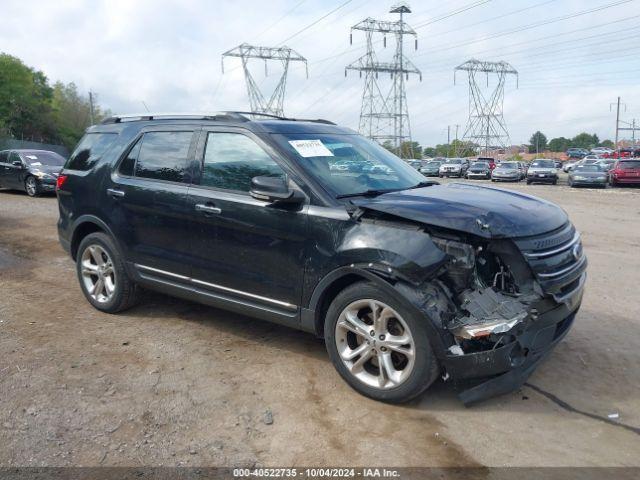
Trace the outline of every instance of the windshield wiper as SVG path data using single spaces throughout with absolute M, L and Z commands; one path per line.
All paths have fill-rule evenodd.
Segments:
M 417 184 L 413 186 L 406 188 L 405 190 L 415 189 L 420 188 L 427 187 L 435 185 L 439 185 L 439 182 L 435 181 L 422 181 Z
M 355 193 L 343 194 L 336 196 L 336 199 L 341 199 L 355 197 L 360 196 L 369 197 L 373 197 L 387 193 L 399 191 L 405 189 L 399 189 L 396 188 L 392 189 L 371 189 L 361 192 Z

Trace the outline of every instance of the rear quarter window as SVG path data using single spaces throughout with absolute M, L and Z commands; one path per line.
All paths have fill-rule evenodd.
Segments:
M 70 157 L 65 167 L 67 169 L 85 171 L 91 169 L 94 165 L 107 150 L 116 139 L 118 135 L 117 133 L 88 133 L 83 137 Z

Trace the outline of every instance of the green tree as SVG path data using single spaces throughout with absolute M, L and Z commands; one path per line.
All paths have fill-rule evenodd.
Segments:
M 606 140 L 601 141 L 599 145 L 599 146 L 614 149 L 614 147 L 615 149 L 614 142 L 608 139 L 604 139 Z
M 58 138 L 64 145 L 71 149 L 75 146 L 81 137 L 85 129 L 90 126 L 91 114 L 91 107 L 88 95 L 81 95 L 78 91 L 77 86 L 73 83 L 65 84 L 57 81 L 53 88 L 53 93 L 52 106 Z M 99 106 L 94 103 L 94 123 L 98 123 L 110 113 L 101 111 Z
M 34 70 L 15 57 L 2 53 L 0 57 L 0 120 L 8 134 L 20 138 L 32 138 L 38 140 L 49 140 L 55 135 L 51 115 L 51 101 L 53 92 L 44 73 Z
M 386 149 L 403 159 L 414 159 L 422 158 L 422 148 L 418 142 L 413 141 L 409 142 L 409 141 L 402 142 L 400 148 L 400 152 L 398 152 L 398 149 L 392 144 L 390 140 L 387 140 L 381 145 Z
M 574 137 L 571 141 L 571 146 L 573 147 L 589 149 L 599 145 L 599 139 L 597 135 L 593 133 L 593 135 L 583 132 Z
M 530 139 L 528 149 L 529 153 L 536 153 L 545 151 L 547 147 L 547 138 L 541 131 L 536 131 Z
M 571 145 L 571 140 L 564 137 L 559 137 L 557 138 L 553 138 L 548 144 L 548 149 L 553 152 L 565 152 Z

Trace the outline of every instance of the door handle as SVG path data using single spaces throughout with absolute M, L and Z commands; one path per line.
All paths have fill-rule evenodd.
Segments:
M 123 191 L 111 188 L 109 188 L 108 190 L 107 188 L 107 193 L 113 197 L 118 198 L 124 197 L 125 196 L 125 192 Z
M 195 210 L 198 211 L 206 213 L 220 214 L 222 211 L 220 208 L 205 204 L 196 204 L 195 206 Z

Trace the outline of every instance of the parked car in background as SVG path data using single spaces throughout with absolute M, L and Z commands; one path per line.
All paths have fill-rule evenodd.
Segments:
M 562 169 L 565 173 L 567 173 L 578 163 L 577 159 L 576 161 L 568 161 L 563 164 Z
M 489 166 L 491 170 L 495 169 L 496 165 L 497 165 L 495 159 L 492 157 L 478 157 L 477 160 L 477 162 L 486 162 Z
M 620 159 L 615 164 L 613 168 L 609 173 L 610 183 L 613 186 L 618 186 L 624 184 L 640 184 L 640 159 Z
M 444 161 L 441 165 L 439 169 L 439 177 L 448 177 L 452 176 L 461 178 L 465 176 L 467 170 L 469 165 L 467 160 L 463 158 L 449 158 Z
M 411 160 L 407 160 L 407 163 L 412 167 L 417 170 L 422 166 L 422 161 L 418 159 L 415 159 Z
M 555 168 L 557 169 L 561 169 L 563 166 L 562 161 L 557 159 L 554 159 Z
M 614 166 L 617 160 L 608 158 L 604 158 L 595 163 L 601 166 L 605 171 L 609 172 Z
M 582 148 L 571 147 L 573 148 L 569 148 L 566 152 L 566 155 L 570 158 L 577 159 L 581 159 L 590 153 L 590 151 Z
M 579 162 L 578 163 L 583 165 L 588 164 L 594 164 L 598 162 L 604 158 L 598 155 L 587 155 Z
M 467 179 L 490 179 L 492 169 L 490 168 L 490 164 L 483 161 L 479 161 L 471 164 L 467 171 L 466 176 Z
M 595 147 L 590 150 L 591 153 L 597 155 L 608 155 L 614 152 L 614 150 L 610 148 L 604 147 Z
M 439 176 L 439 171 L 441 164 L 442 166 L 443 161 L 435 160 L 431 160 L 424 164 L 419 170 L 419 172 L 426 176 Z
M 46 192 L 54 192 L 57 178 L 66 160 L 60 155 L 54 152 L 42 150 L 33 150 L 20 149 L 0 151 L 0 187 L 9 189 L 24 190 L 29 196 L 34 197 Z
M 608 176 L 607 172 L 598 164 L 584 164 L 575 166 L 569 174 L 568 180 L 568 184 L 570 187 L 587 186 L 606 188 L 607 184 Z
M 459 393 L 466 404 L 517 389 L 571 328 L 582 299 L 588 263 L 579 234 L 561 207 L 532 196 L 474 185 L 436 185 L 375 142 L 335 124 L 279 118 L 255 120 L 235 112 L 216 115 L 112 117 L 88 130 L 57 180 L 60 243 L 75 262 L 79 287 L 88 303 L 101 312 L 117 313 L 135 305 L 142 287 L 310 332 L 324 340 L 329 357 L 342 378 L 359 393 L 384 402 L 405 402 L 419 395 L 445 373 L 455 382 L 473 378 L 473 384 Z M 384 165 L 392 174 L 375 177 L 328 170 L 341 151 L 353 161 Z M 258 352 L 246 361 L 261 364 Z
M 512 161 L 514 162 L 502 162 L 492 171 L 491 178 L 492 182 L 503 181 L 518 181 L 522 180 L 522 173 L 523 171 L 521 166 L 518 162 Z
M 557 184 L 558 180 L 558 171 L 553 160 L 543 159 L 537 159 L 531 163 L 526 178 L 527 184 L 538 183 L 546 183 Z

